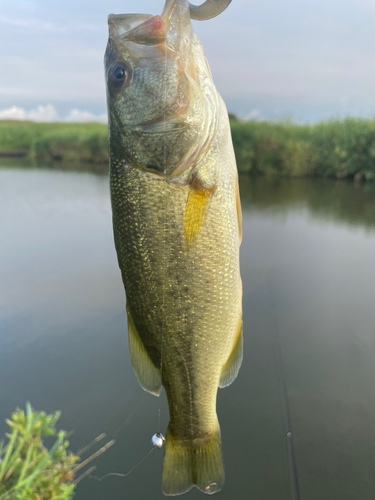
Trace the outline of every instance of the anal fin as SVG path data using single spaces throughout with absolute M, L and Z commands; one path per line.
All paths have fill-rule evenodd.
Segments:
M 242 362 L 243 356 L 243 328 L 242 319 L 241 317 L 237 330 L 237 334 L 235 342 L 232 351 L 224 365 L 223 365 L 220 377 L 219 385 L 220 389 L 229 385 L 234 381 L 237 376 Z
M 136 329 L 129 310 L 127 307 L 128 325 L 129 347 L 132 365 L 136 376 L 142 388 L 154 395 L 159 396 L 161 392 L 161 378 L 160 371 L 153 363 L 142 342 Z

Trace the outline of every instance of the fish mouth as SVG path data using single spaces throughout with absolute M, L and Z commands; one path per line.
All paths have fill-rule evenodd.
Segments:
M 168 119 L 168 118 L 169 117 L 164 114 L 150 120 L 145 121 L 134 126 L 131 128 L 142 127 L 150 127 L 156 125 L 157 125 Z
M 108 16 L 109 38 L 116 38 L 123 37 L 127 33 L 135 28 L 140 25 L 151 19 L 154 16 L 147 14 L 111 14 Z
M 151 132 L 153 128 L 158 132 L 161 132 L 164 127 L 166 132 L 179 128 L 186 128 L 188 125 L 184 122 L 183 117 L 187 110 L 188 106 L 180 106 L 176 101 L 176 104 L 172 104 L 171 109 L 167 110 L 162 114 L 154 118 L 140 123 L 136 125 L 129 127 L 133 130 L 137 130 L 138 128 L 145 129 L 150 129 Z
M 169 119 L 162 116 L 161 117 L 136 125 L 128 127 L 129 129 L 135 132 L 139 131 L 143 133 L 150 134 L 154 133 L 159 134 L 166 133 L 178 130 L 178 129 L 182 130 L 187 128 L 189 126 L 185 123 L 177 119 Z

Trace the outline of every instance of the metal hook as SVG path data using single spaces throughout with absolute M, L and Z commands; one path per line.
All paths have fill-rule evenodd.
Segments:
M 223 12 L 227 8 L 231 2 L 231 0 L 206 0 L 202 5 L 198 6 L 193 5 L 189 2 L 190 13 L 190 17 L 195 20 L 206 20 L 211 19 L 217 16 Z

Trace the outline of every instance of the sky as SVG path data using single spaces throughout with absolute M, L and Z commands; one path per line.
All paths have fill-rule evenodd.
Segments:
M 204 45 L 216 85 L 227 105 L 228 110 L 243 118 L 261 119 L 292 119 L 298 122 L 313 122 L 332 117 L 375 116 L 375 0 L 233 0 L 227 10 L 217 18 L 206 22 L 193 21 L 194 28 Z M 0 0 L 0 118 L 14 118 L 50 121 L 59 120 L 77 121 L 106 120 L 106 112 L 103 56 L 107 39 L 107 14 L 137 12 L 160 14 L 165 2 L 160 0 Z

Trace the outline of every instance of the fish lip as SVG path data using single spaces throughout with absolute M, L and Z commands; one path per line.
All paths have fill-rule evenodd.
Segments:
M 110 37 L 119 38 L 136 27 L 153 17 L 151 14 L 109 14 L 107 19 L 108 23 Z

